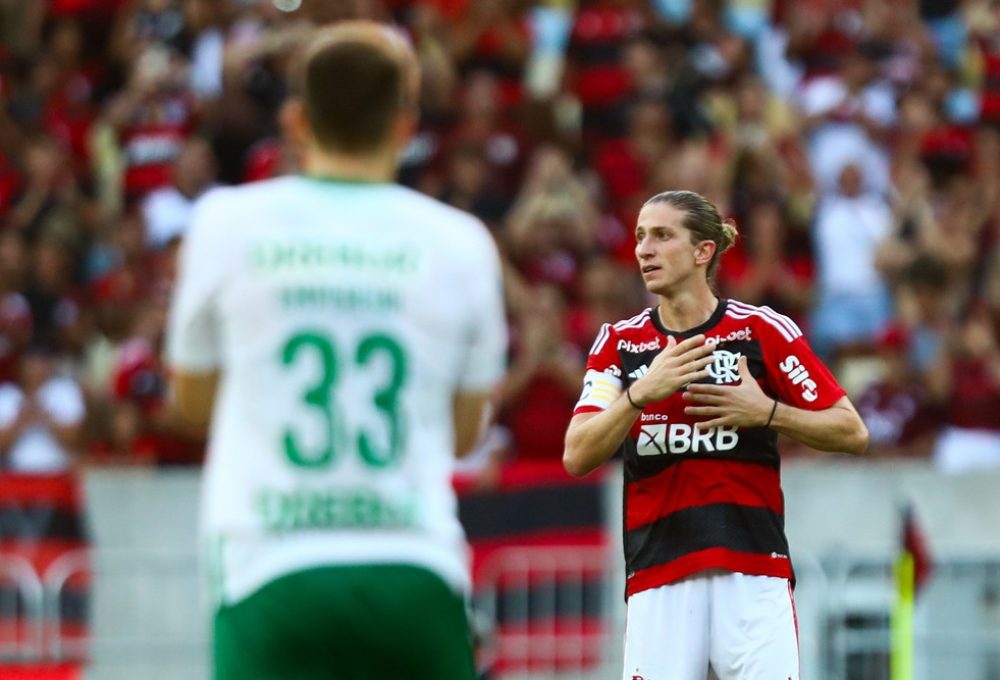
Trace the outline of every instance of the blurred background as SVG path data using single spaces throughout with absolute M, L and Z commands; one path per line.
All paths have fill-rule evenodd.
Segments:
M 894 570 L 906 525 L 923 535 L 913 630 L 913 679 L 1000 680 L 1000 55 L 1000 1 L 983 0 L 0 0 L 0 678 L 204 678 L 208 664 L 206 600 L 200 590 L 195 534 L 198 477 L 205 443 L 166 410 L 162 338 L 176 255 L 195 199 L 214 186 L 254 181 L 296 172 L 296 152 L 281 135 L 289 56 L 311 26 L 354 16 L 393 22 L 412 39 L 423 69 L 421 128 L 402 158 L 401 182 L 481 217 L 502 250 L 512 345 L 496 426 L 455 478 L 473 551 L 480 661 L 484 678 L 605 678 L 618 676 L 621 651 L 620 471 L 614 466 L 578 482 L 561 470 L 562 437 L 580 388 L 586 353 L 601 323 L 630 316 L 650 304 L 635 270 L 632 232 L 640 203 L 658 191 L 684 187 L 704 194 L 737 221 L 742 238 L 720 263 L 718 292 L 793 316 L 856 402 L 872 434 L 872 452 L 862 460 L 822 455 L 782 439 L 787 527 L 796 563 L 803 680 L 889 679 L 890 621 L 900 602 Z

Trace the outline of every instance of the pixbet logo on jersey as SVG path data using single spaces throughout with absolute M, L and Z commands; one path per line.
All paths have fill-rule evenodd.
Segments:
M 730 451 L 735 448 L 739 440 L 736 427 L 722 427 L 705 430 L 700 430 L 687 423 L 666 423 L 668 416 L 659 414 L 643 414 L 643 421 L 654 419 L 661 422 L 644 424 L 640 426 L 637 444 L 637 455 L 642 456 L 657 456 L 657 455 Z
M 801 385 L 802 393 L 803 398 L 808 402 L 813 402 L 818 398 L 817 385 L 810 377 L 809 371 L 802 365 L 800 360 L 796 355 L 792 354 L 787 356 L 778 366 L 789 378 L 793 385 Z
M 715 345 L 723 342 L 738 341 L 747 341 L 752 339 L 752 330 L 750 326 L 746 326 L 742 329 L 733 331 L 724 336 L 718 335 L 706 337 L 705 343 Z
M 661 345 L 659 337 L 646 342 L 636 343 L 624 340 L 618 340 L 617 349 L 636 354 L 661 349 Z

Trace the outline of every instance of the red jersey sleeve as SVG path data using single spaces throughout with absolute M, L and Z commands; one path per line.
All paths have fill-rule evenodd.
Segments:
M 774 320 L 759 323 L 765 365 L 767 372 L 767 383 L 773 393 L 780 401 L 799 408 L 816 411 L 828 408 L 846 394 L 830 371 L 814 353 L 797 325 L 788 317 L 763 307 Z
M 603 411 L 619 397 L 623 390 L 621 361 L 617 348 L 617 333 L 611 324 L 603 324 L 589 352 L 582 393 L 574 409 L 574 415 L 581 413 Z

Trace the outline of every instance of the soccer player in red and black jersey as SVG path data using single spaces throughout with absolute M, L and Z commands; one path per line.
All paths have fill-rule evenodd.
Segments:
M 799 680 L 797 629 L 791 585 L 793 573 L 785 534 L 776 437 L 779 432 L 817 449 L 861 454 L 868 446 L 868 430 L 832 374 L 815 356 L 795 322 L 771 309 L 716 297 L 711 282 L 720 254 L 734 242 L 737 229 L 709 201 L 694 192 L 674 191 L 655 195 L 643 205 L 636 227 L 636 256 L 647 290 L 657 295 L 659 304 L 631 318 L 602 326 L 590 352 L 584 388 L 566 435 L 564 465 L 573 475 L 585 475 L 622 450 L 625 470 L 624 510 L 627 616 L 624 679 L 705 680 L 709 664 L 721 680 Z

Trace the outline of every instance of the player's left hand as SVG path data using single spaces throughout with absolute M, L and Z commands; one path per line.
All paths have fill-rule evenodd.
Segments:
M 684 407 L 687 415 L 712 417 L 712 419 L 696 423 L 695 427 L 701 430 L 724 426 L 751 427 L 761 427 L 766 424 L 774 401 L 765 394 L 749 371 L 746 356 L 739 356 L 738 369 L 741 380 L 738 384 L 720 385 L 693 383 L 688 385 L 683 397 L 686 401 L 698 404 Z

